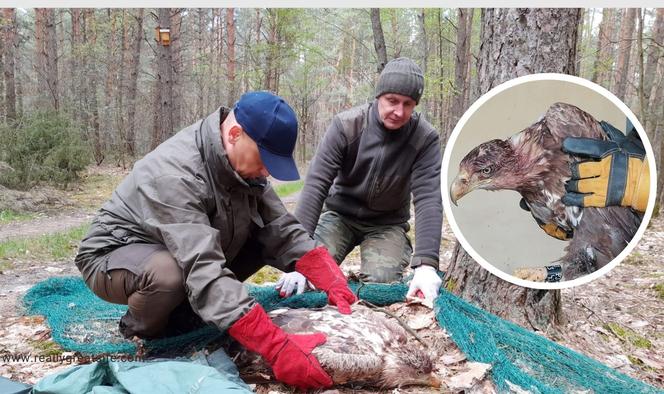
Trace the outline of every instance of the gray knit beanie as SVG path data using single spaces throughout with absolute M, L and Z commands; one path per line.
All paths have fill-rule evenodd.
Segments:
M 410 97 L 418 104 L 423 92 L 424 84 L 423 73 L 419 66 L 410 59 L 403 57 L 391 60 L 387 63 L 380 75 L 376 88 L 376 98 L 386 93 L 395 93 Z

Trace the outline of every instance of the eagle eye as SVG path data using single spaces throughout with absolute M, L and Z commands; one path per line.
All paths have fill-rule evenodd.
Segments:
M 486 168 L 481 169 L 482 174 L 483 174 L 487 175 L 491 173 L 492 170 L 490 166 L 488 167 L 484 167 Z

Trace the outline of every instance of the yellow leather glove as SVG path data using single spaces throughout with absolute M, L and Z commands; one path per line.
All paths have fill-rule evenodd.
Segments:
M 573 230 L 566 230 L 560 227 L 554 223 L 546 223 L 541 220 L 533 215 L 533 217 L 542 230 L 544 230 L 548 235 L 557 239 L 565 241 L 571 239 L 573 236 Z M 528 205 L 523 198 L 520 201 L 519 206 L 523 209 L 530 212 L 531 211 Z
M 578 156 L 591 159 L 587 161 L 576 162 L 571 165 L 572 176 L 565 186 L 567 193 L 562 197 L 563 204 L 584 207 L 603 207 L 613 205 L 629 207 L 641 212 L 645 211 L 647 205 L 650 188 L 650 175 L 648 163 L 645 157 L 645 151 L 636 131 L 632 131 L 626 136 L 607 122 L 601 121 L 601 125 L 609 139 L 605 141 L 584 138 L 568 137 L 563 142 L 563 151 Z

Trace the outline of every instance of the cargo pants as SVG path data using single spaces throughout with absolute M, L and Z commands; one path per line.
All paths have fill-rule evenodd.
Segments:
M 199 327 L 204 324 L 193 311 L 187 299 L 182 269 L 164 245 L 135 243 L 120 247 L 104 255 L 97 257 L 98 261 L 96 272 L 90 276 L 86 284 L 96 295 L 108 302 L 128 305 L 128 311 L 120 320 L 120 332 L 127 338 L 138 336 L 145 339 L 174 335 L 171 328 L 178 326 L 176 334 L 182 333 L 183 327 Z M 226 265 L 235 275 L 240 282 L 245 280 L 265 265 L 260 255 L 261 249 L 257 243 L 248 242 L 236 258 Z
M 337 263 L 341 264 L 346 257 L 359 244 L 361 259 L 360 276 L 364 281 L 386 283 L 400 281 L 403 276 L 403 271 L 409 264 L 412 252 L 411 242 L 407 234 L 410 227 L 408 223 L 393 225 L 377 225 L 344 216 L 334 211 L 326 210 L 321 214 L 313 237 L 325 245 Z

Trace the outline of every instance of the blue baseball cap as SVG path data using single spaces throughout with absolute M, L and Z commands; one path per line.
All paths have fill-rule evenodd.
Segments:
M 236 120 L 257 145 L 262 160 L 270 175 L 279 180 L 290 181 L 299 179 L 299 174 L 294 160 L 292 156 L 296 144 L 298 123 L 295 113 L 283 98 L 266 91 L 246 92 L 236 104 L 233 111 Z

